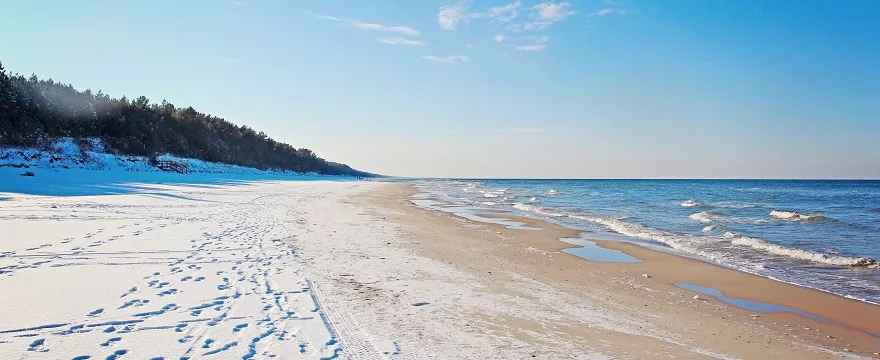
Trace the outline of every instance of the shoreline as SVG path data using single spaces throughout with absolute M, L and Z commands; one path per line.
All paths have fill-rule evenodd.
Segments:
M 503 225 L 466 220 L 454 214 L 420 207 L 408 201 L 418 191 L 409 184 L 389 184 L 383 198 L 368 194 L 366 201 L 373 204 L 430 217 L 444 226 L 470 227 L 474 226 L 485 227 L 495 236 L 514 240 L 517 244 L 506 244 L 505 247 L 519 247 L 518 251 L 541 251 L 556 255 L 550 264 L 534 267 L 520 266 L 528 275 L 546 278 L 549 282 L 568 287 L 575 293 L 595 291 L 595 287 L 583 287 L 579 280 L 597 277 L 617 281 L 647 283 L 664 293 L 686 294 L 690 298 L 696 294 L 701 299 L 686 302 L 697 307 L 715 308 L 702 316 L 685 315 L 673 308 L 676 317 L 698 323 L 708 317 L 725 320 L 737 319 L 739 323 L 757 324 L 775 336 L 788 337 L 844 352 L 876 357 L 875 353 L 880 349 L 880 312 L 873 304 L 728 268 L 703 261 L 654 250 L 626 242 L 595 239 L 580 235 L 584 232 L 535 219 L 504 214 L 480 215 L 484 217 L 506 219 L 542 229 L 538 231 L 510 229 Z M 827 323 L 792 313 L 748 311 L 726 303 L 712 296 L 676 287 L 677 282 L 716 288 L 727 297 L 781 305 L 829 320 L 834 323 Z M 562 238 L 578 238 L 593 241 L 603 248 L 617 250 L 640 259 L 641 263 L 603 263 L 586 260 L 573 255 L 565 254 L 560 250 L 578 247 L 558 240 Z M 642 283 L 625 289 L 611 287 L 608 291 L 621 297 L 622 302 L 644 303 L 644 294 L 637 294 Z M 423 248 L 429 256 L 436 258 L 445 254 L 437 249 Z M 491 247 L 491 240 L 485 238 L 474 242 Z M 547 271 L 548 266 L 560 266 L 557 274 Z M 583 274 L 584 269 L 590 270 L 590 274 Z M 646 302 L 641 308 L 650 307 Z
M 824 290 L 760 275 L 715 263 L 709 260 L 700 258 L 696 256 L 690 256 L 643 246 L 638 243 L 624 240 L 610 240 L 599 237 L 591 237 L 587 231 L 568 227 L 539 219 L 523 216 L 499 212 L 479 215 L 486 218 L 519 222 L 529 227 L 542 228 L 550 225 L 578 231 L 578 235 L 572 237 L 594 242 L 601 248 L 620 251 L 630 256 L 643 260 L 648 257 L 654 260 L 661 254 L 677 259 L 696 262 L 709 265 L 716 268 L 766 280 L 831 296 L 835 298 L 878 307 L 875 311 L 880 311 L 880 304 L 839 294 Z M 769 301 L 757 296 L 760 292 L 753 289 L 746 289 L 744 285 L 732 287 L 729 292 L 709 284 L 705 284 L 686 281 L 677 281 L 708 287 L 722 291 L 725 296 L 729 297 L 781 305 L 790 306 L 789 302 Z M 862 330 L 880 338 L 880 323 L 868 330 Z M 559 250 L 579 248 L 577 245 L 568 244 Z M 879 318 L 871 320 L 880 320 Z

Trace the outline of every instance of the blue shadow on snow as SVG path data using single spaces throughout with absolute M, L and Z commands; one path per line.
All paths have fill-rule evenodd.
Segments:
M 183 174 L 163 172 L 136 172 L 66 169 L 50 169 L 32 168 L 27 170 L 36 173 L 33 177 L 19 175 L 26 170 L 2 167 L 0 171 L 0 201 L 9 200 L 8 194 L 16 194 L 50 196 L 82 196 L 105 195 L 144 194 L 194 200 L 183 196 L 165 191 L 161 185 L 185 186 L 206 188 L 215 186 L 234 185 L 245 185 L 259 181 L 291 181 L 316 180 L 349 181 L 355 178 L 314 175 L 304 175 L 300 176 L 263 174 L 258 175 L 244 174 L 217 174 L 201 173 Z

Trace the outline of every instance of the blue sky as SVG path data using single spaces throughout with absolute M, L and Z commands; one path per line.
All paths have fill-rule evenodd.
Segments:
M 48 77 L 117 96 L 145 95 L 155 102 L 164 99 L 262 130 L 277 140 L 312 149 L 321 156 L 369 171 L 402 176 L 476 177 L 611 177 L 880 178 L 880 1 L 567 1 L 283 1 L 253 0 L 177 1 L 5 1 L 0 33 L 0 60 L 9 71 Z

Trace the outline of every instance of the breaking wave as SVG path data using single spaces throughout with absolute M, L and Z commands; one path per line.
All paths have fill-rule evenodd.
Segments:
M 704 211 L 689 215 L 690 219 L 703 223 L 720 222 L 732 223 L 747 224 L 758 224 L 767 223 L 769 220 L 746 217 L 734 217 L 726 216 L 723 212 L 715 211 Z
M 703 204 L 697 200 L 693 199 L 689 199 L 681 203 L 680 206 L 685 207 L 696 207 L 703 206 Z
M 818 253 L 800 249 L 795 249 L 769 243 L 765 241 L 743 235 L 730 232 L 726 232 L 724 236 L 731 239 L 731 243 L 735 245 L 747 246 L 753 249 L 764 251 L 775 255 L 784 256 L 796 259 L 840 266 L 850 266 L 856 264 L 859 259 L 855 258 Z
M 536 205 L 527 204 L 521 203 L 516 203 L 512 206 L 518 210 L 528 212 L 533 212 L 538 214 L 550 216 L 555 217 L 563 217 L 567 215 L 554 210 Z
M 708 223 L 722 219 L 724 215 L 723 213 L 719 212 L 704 211 L 690 215 L 689 217 L 693 220 L 699 221 L 703 223 Z
M 802 214 L 794 212 L 776 210 L 772 210 L 769 215 L 771 217 L 783 220 L 793 221 L 816 222 L 828 220 L 832 220 L 820 214 Z
M 704 227 L 701 232 L 711 232 L 716 230 L 723 231 L 728 231 L 731 229 L 723 225 L 712 224 L 714 225 L 709 225 Z

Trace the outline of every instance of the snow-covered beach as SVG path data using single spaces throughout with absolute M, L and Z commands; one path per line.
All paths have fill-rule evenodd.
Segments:
M 554 250 L 560 242 L 532 236 L 564 237 L 568 229 L 525 231 L 472 222 L 447 214 L 423 210 L 409 203 L 405 185 L 315 176 L 232 174 L 171 174 L 36 168 L 34 177 L 19 176 L 22 169 L 0 167 L 0 359 L 266 359 L 287 359 L 620 358 L 751 358 L 772 353 L 777 358 L 829 358 L 854 355 L 816 337 L 840 336 L 835 328 L 790 336 L 811 320 L 783 315 L 769 320 L 749 317 L 749 313 L 720 303 L 689 298 L 693 295 L 626 272 L 624 265 L 596 265 Z M 872 342 L 844 335 L 856 345 Z M 848 351 L 872 351 L 853 345 Z M 582 275 L 571 279 L 571 267 Z
M 350 186 L 343 182 L 310 182 L 295 186 L 272 182 L 249 184 L 246 179 L 215 179 L 211 182 L 167 174 L 162 184 L 117 182 L 98 184 L 93 181 L 63 183 L 62 173 L 39 173 L 38 177 L 18 179 L 5 168 L 2 175 L 6 181 L 40 182 L 30 195 L 5 193 L 0 204 L 0 226 L 3 238 L 0 255 L 0 358 L 107 358 L 116 357 L 172 359 L 216 355 L 220 358 L 250 358 L 277 355 L 283 358 L 329 358 L 341 350 L 338 337 L 321 307 L 319 285 L 311 282 L 297 259 L 295 237 L 303 228 L 297 225 L 297 205 L 337 186 Z M 40 189 L 50 192 L 64 191 L 78 196 L 40 196 Z M 114 173 L 92 173 L 84 175 L 114 177 Z M 182 179 L 198 183 L 180 185 Z

